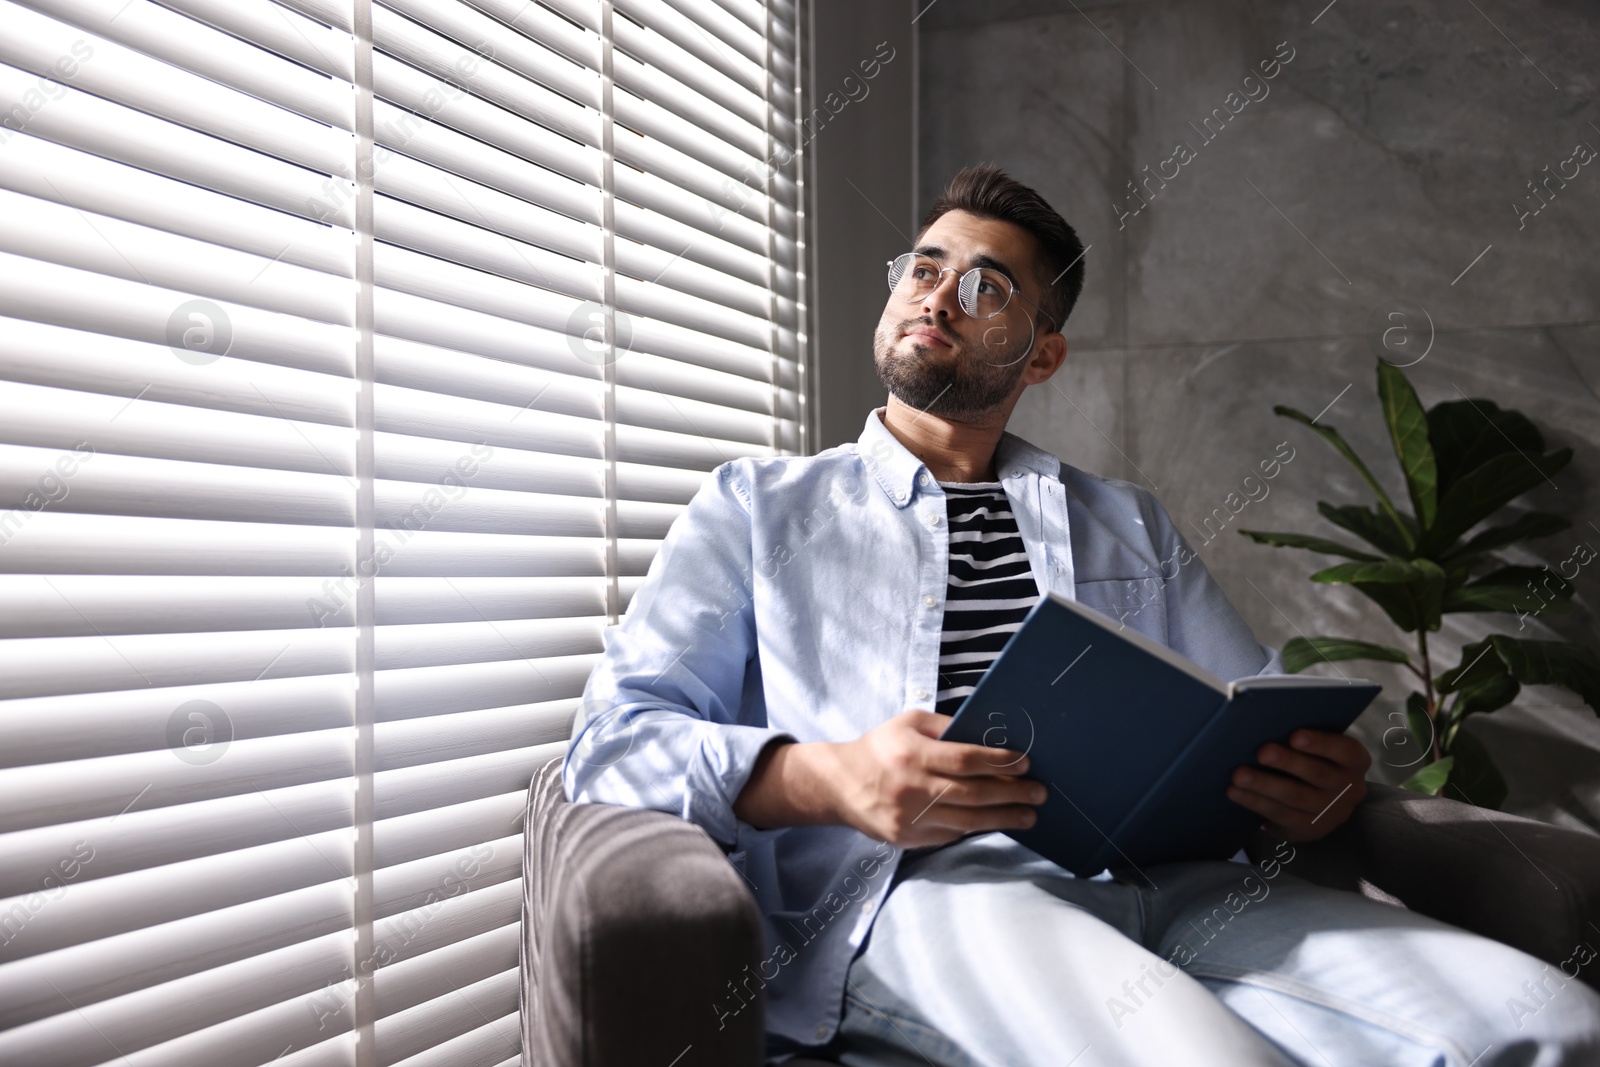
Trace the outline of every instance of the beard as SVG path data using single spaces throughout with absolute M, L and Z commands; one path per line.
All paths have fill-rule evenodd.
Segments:
M 901 344 L 900 331 L 914 325 L 930 326 L 925 320 L 908 320 L 897 323 L 880 322 L 874 336 L 874 361 L 878 377 L 888 392 L 907 406 L 956 422 L 974 422 L 1001 406 L 1009 398 L 1027 363 L 1013 352 L 1014 346 L 1006 343 L 1004 326 L 986 329 L 984 343 L 978 346 L 966 344 L 941 331 L 954 346 L 949 352 L 915 340 L 909 345 Z

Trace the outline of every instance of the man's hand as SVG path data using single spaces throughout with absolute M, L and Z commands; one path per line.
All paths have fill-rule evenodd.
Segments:
M 910 709 L 848 743 L 782 743 L 763 753 L 734 806 L 735 814 L 754 825 L 766 827 L 815 823 L 848 824 L 878 841 L 901 847 L 946 844 L 968 834 L 1032 825 L 1036 818 L 1033 807 L 1049 795 L 1043 783 L 1021 777 L 1029 767 L 1026 755 L 1012 750 L 938 740 L 952 717 Z
M 945 844 L 971 833 L 1032 826 L 1037 817 L 1033 807 L 1049 796 L 1043 783 L 1021 777 L 1029 767 L 1026 755 L 1012 750 L 937 740 L 951 721 L 951 716 L 910 709 L 836 750 L 840 772 L 835 781 L 840 819 L 876 839 L 901 847 Z
M 1373 759 L 1361 741 L 1347 735 L 1301 728 L 1290 737 L 1290 747 L 1270 742 L 1257 751 L 1258 760 L 1272 771 L 1242 766 L 1235 770 L 1227 794 L 1229 798 L 1266 818 L 1266 828 L 1290 842 L 1316 841 L 1346 821 L 1367 793 L 1365 775 Z

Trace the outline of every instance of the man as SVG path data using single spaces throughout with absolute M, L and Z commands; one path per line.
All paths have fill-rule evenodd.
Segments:
M 1268 863 L 1181 863 L 1078 879 L 997 831 L 1030 824 L 1051 790 L 1028 776 L 1027 754 L 938 740 L 954 709 L 1045 589 L 1078 599 L 1184 654 L 1224 679 L 1282 670 L 1276 651 L 1260 645 L 1155 498 L 1144 488 L 1080 471 L 1003 430 L 1023 389 L 1048 381 L 1067 356 L 1061 329 L 1083 284 L 1083 249 L 1071 227 L 1034 192 L 991 167 L 960 172 L 925 217 L 912 252 L 894 259 L 873 355 L 889 401 L 869 414 L 859 441 L 810 456 L 737 460 L 719 465 L 675 523 L 589 681 L 563 776 L 569 799 L 666 809 L 702 826 L 747 878 L 765 917 L 768 1053 L 775 1063 L 807 1049 L 847 1063 L 969 1065 L 1471 1065 L 1600 1063 L 1600 995 L 1573 981 L 1531 1017 L 1508 1016 L 1504 1004 L 1549 968 L 1515 950 L 1355 894 L 1323 889 L 1293 877 L 1293 847 L 1340 826 L 1364 796 L 1370 756 L 1354 738 L 1305 730 L 1258 753 L 1270 771 L 1238 770 L 1228 793 L 1283 843 Z M 740 1010 L 734 996 L 710 1014 Z

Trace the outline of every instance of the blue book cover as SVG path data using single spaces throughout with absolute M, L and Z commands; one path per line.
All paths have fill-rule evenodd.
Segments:
M 1258 764 L 1255 752 L 1268 740 L 1285 744 L 1297 728 L 1343 732 L 1382 690 L 1374 682 L 1293 675 L 1257 675 L 1226 683 L 1173 650 L 1077 602 L 1052 593 L 1040 599 L 952 719 L 941 738 L 1027 753 L 1031 765 L 1027 774 L 1050 788 L 1033 827 L 1003 832 L 1082 878 L 1109 868 L 1134 868 L 1179 860 L 1226 859 L 1236 854 L 1263 819 L 1225 796 L 1235 767 Z

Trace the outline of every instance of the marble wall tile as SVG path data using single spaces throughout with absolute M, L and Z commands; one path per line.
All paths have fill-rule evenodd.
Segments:
M 1571 363 L 1575 374 L 1594 403 L 1600 406 L 1600 323 L 1581 326 L 1548 328 L 1547 332 L 1553 344 Z M 1600 434 L 1600 430 L 1591 422 L 1588 428 L 1589 437 Z
M 1128 172 L 1111 181 L 1117 195 L 1127 195 L 1127 180 L 1150 180 L 1142 199 L 1123 199 L 1129 263 L 1128 331 L 1131 344 L 1353 333 L 1364 329 L 1375 304 L 1401 296 L 1427 305 L 1440 325 L 1456 327 L 1591 321 L 1600 316 L 1600 164 L 1564 164 L 1572 180 L 1555 179 L 1542 212 L 1520 220 L 1513 203 L 1539 204 L 1525 183 L 1571 157 L 1579 141 L 1600 151 L 1600 109 L 1593 104 L 1600 21 L 1569 3 L 1500 5 L 1497 24 L 1539 67 L 1536 71 L 1473 5 L 1344 1 L 1311 24 L 1305 6 L 1238 0 L 1158 0 L 1125 8 L 1127 55 L 1146 75 L 1128 80 Z M 1291 55 L 1271 81 L 1260 79 L 1260 63 Z
M 1063 462 L 1096 474 L 1127 480 L 1137 476 L 1128 471 L 1122 450 L 1124 402 L 1123 360 L 1120 351 L 1087 351 L 1074 348 L 1061 368 L 1046 382 L 1027 388 L 1014 409 L 1006 429 L 1057 455 Z
M 1121 5 L 1122 0 L 916 0 L 917 19 L 925 30 L 984 25 L 1007 20 L 1045 15 L 1071 15 L 1082 19 L 1081 13 L 1104 7 Z
M 1038 191 L 1072 224 L 1087 247 L 1085 288 L 1068 321 L 1072 342 L 1093 348 L 1122 344 L 1122 258 L 1113 220 L 1104 212 L 1102 190 L 1112 174 L 1122 171 L 1122 60 L 1117 51 L 1122 33 L 1120 8 L 1095 10 L 1093 27 L 1077 13 L 921 32 L 919 104 L 919 215 L 926 211 L 946 182 L 963 166 L 989 161 Z

